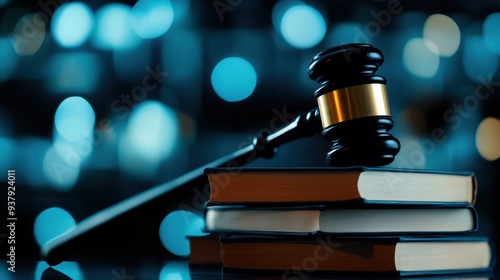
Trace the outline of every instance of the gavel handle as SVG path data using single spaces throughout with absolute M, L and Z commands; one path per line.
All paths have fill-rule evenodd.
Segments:
M 79 222 L 72 231 L 45 244 L 41 249 L 41 255 L 51 267 L 63 261 L 108 260 L 129 260 L 138 257 L 142 259 L 150 257 L 159 258 L 175 257 L 166 250 L 161 243 L 158 232 L 161 222 L 169 212 L 182 209 L 203 212 L 202 206 L 208 197 L 201 195 L 204 187 L 208 186 L 208 180 L 204 172 L 205 168 L 214 167 L 221 167 L 238 168 L 260 157 L 267 158 L 273 157 L 278 146 L 299 138 L 311 136 L 322 131 L 318 110 L 315 108 L 309 112 L 298 115 L 292 122 L 280 129 L 268 135 L 264 132 L 256 136 L 253 143 L 238 150 L 197 168 L 177 178 L 144 191 L 116 204 L 102 210 Z

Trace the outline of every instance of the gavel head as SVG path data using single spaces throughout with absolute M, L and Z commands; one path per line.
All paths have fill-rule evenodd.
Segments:
M 314 92 L 318 103 L 318 110 L 323 128 L 323 137 L 334 142 L 327 156 L 328 163 L 333 166 L 375 166 L 386 165 L 392 162 L 400 149 L 400 142 L 388 132 L 394 125 L 390 112 L 384 77 L 375 74 L 379 67 L 383 62 L 383 55 L 381 51 L 368 44 L 350 44 L 337 46 L 326 50 L 315 56 L 308 69 L 309 77 L 320 84 L 320 88 Z

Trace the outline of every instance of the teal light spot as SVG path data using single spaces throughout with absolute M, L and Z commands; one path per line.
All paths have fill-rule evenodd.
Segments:
M 159 234 L 162 243 L 168 251 L 176 255 L 186 257 L 190 255 L 189 242 L 185 235 L 197 236 L 205 234 L 202 231 L 204 224 L 203 219 L 191 212 L 181 210 L 172 212 L 165 217 L 160 226 Z
M 493 13 L 488 15 L 483 24 L 483 33 L 485 42 L 490 51 L 500 56 L 500 34 L 499 30 L 500 22 L 500 13 Z
M 79 2 L 74 2 L 72 3 L 64 4 L 56 10 L 52 22 L 52 31 L 55 41 L 60 45 L 64 47 L 76 47 L 82 45 L 88 38 L 92 30 L 94 23 L 94 17 L 92 12 L 86 4 Z
M 432 42 L 419 38 L 414 38 L 409 40 L 405 46 L 403 52 L 403 63 L 407 70 L 416 76 L 424 78 L 430 78 L 435 76 L 439 68 L 440 62 L 437 47 Z
M 257 75 L 252 65 L 247 61 L 241 58 L 235 57 L 230 57 L 224 59 L 217 64 L 212 72 L 211 79 L 212 85 L 216 93 L 224 100 L 230 102 L 234 102 L 243 100 L 249 97 L 253 92 L 256 86 L 257 80 Z
M 114 3 L 105 5 L 98 10 L 96 14 L 96 32 L 94 33 L 93 42 L 96 47 L 102 49 L 131 49 L 135 47 L 140 43 L 140 39 L 131 28 L 130 21 L 131 7 L 127 5 Z
M 54 123 L 55 123 L 55 127 L 60 136 L 66 140 L 72 142 L 90 138 L 94 128 L 95 120 L 95 114 L 91 105 L 83 98 L 74 96 L 76 97 L 70 97 L 64 100 L 59 106 L 56 111 Z
M 478 36 L 474 36 L 472 37 L 466 38 L 465 43 L 463 54 L 463 65 L 465 72 L 470 79 L 474 81 L 480 81 L 482 76 L 482 79 L 488 80 L 490 76 L 494 76 L 496 72 L 498 65 L 498 57 L 488 49 L 482 37 Z
M 85 279 L 83 275 L 83 273 L 78 263 L 74 262 L 63 262 L 59 264 L 52 267 L 54 269 L 69 277 L 70 279 L 75 280 L 83 280 Z M 35 269 L 35 274 L 34 279 L 37 280 L 43 280 L 42 277 L 43 272 L 48 268 L 49 268 L 49 265 L 45 262 L 38 262 Z
M 171 3 L 167 0 L 139 0 L 132 9 L 130 19 L 130 23 L 132 28 L 139 37 L 146 39 L 156 38 L 164 34 L 170 27 L 174 19 L 174 11 Z
M 283 36 L 288 43 L 295 47 L 304 49 L 313 47 L 319 43 L 324 38 L 326 31 L 326 24 L 325 20 L 319 11 L 312 7 L 304 4 L 300 4 L 291 7 L 285 12 L 281 20 L 280 29 Z
M 57 207 L 53 207 L 45 210 L 40 213 L 36 218 L 34 224 L 34 233 L 35 239 L 40 246 L 42 246 L 51 240 L 57 237 L 67 233 L 75 228 L 76 223 L 72 216 L 68 212 L 63 209 Z

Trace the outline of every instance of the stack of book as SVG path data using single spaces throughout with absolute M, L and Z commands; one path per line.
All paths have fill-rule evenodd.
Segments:
M 233 170 L 217 168 L 206 169 L 211 193 L 205 209 L 205 228 L 210 235 L 191 239 L 191 264 L 221 264 L 224 272 L 232 273 L 263 272 L 278 272 L 283 279 L 306 279 L 321 273 L 342 273 L 348 275 L 438 275 L 449 274 L 462 275 L 492 271 L 495 255 L 491 241 L 485 236 L 477 235 L 478 217 L 474 206 L 477 190 L 476 178 L 473 173 L 443 172 L 360 167 L 356 168 L 255 169 L 250 168 Z

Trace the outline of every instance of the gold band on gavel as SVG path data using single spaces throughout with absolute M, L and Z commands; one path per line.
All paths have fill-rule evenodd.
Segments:
M 327 127 L 340 122 L 363 117 L 376 116 L 390 116 L 389 104 L 385 84 L 364 84 L 335 90 L 318 96 L 317 100 L 323 128 Z

